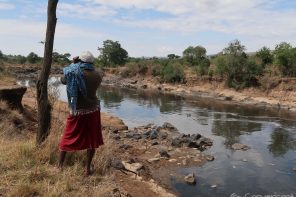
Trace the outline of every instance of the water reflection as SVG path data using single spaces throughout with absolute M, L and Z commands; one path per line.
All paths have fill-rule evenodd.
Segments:
M 97 95 L 100 100 L 104 101 L 105 108 L 106 107 L 119 107 L 121 103 L 123 100 L 123 94 L 119 91 L 109 90 L 101 88 L 97 91 Z
M 289 131 L 284 130 L 280 128 L 277 128 L 271 135 L 271 144 L 267 145 L 269 150 L 275 157 L 282 156 L 288 152 L 290 150 L 296 150 L 296 138 L 295 133 L 293 136 L 293 133 Z
M 184 100 L 181 96 L 167 95 L 165 96 L 154 92 L 140 91 L 139 90 L 136 94 L 134 90 L 128 89 L 121 89 L 108 86 L 103 86 L 98 89 L 97 95 L 106 107 L 119 107 L 125 99 L 126 100 L 131 100 L 141 106 L 146 106 L 147 108 L 151 108 L 158 107 L 160 112 L 163 113 L 172 113 L 172 112 L 176 113 L 176 112 L 180 113 L 182 110 L 182 105 L 184 104 Z

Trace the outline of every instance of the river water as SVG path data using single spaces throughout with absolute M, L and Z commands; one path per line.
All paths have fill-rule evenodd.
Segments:
M 206 151 L 215 157 L 214 162 L 208 162 L 201 167 L 186 168 L 182 168 L 177 172 L 183 175 L 194 172 L 197 176 L 197 184 L 192 186 L 171 177 L 170 183 L 175 190 L 180 193 L 180 196 L 230 196 L 234 197 L 238 196 L 267 195 L 281 195 L 296 196 L 296 173 L 293 169 L 296 165 L 296 129 L 295 114 L 273 110 L 269 110 L 252 106 L 241 106 L 236 104 L 226 103 L 209 98 L 202 98 L 186 99 L 179 96 L 167 95 L 144 91 L 139 91 L 108 86 L 104 86 L 99 89 L 97 94 L 101 102 L 101 111 L 110 113 L 122 119 L 129 128 L 150 123 L 161 125 L 165 122 L 169 122 L 178 128 L 180 132 L 188 134 L 199 133 L 214 140 L 214 146 Z M 56 86 L 59 93 L 60 99 L 66 101 L 66 97 L 65 86 L 60 85 L 57 78 L 51 78 L 50 83 Z M 234 151 L 229 147 L 234 143 L 244 143 L 252 148 L 245 151 Z M 25 85 L 30 85 L 28 81 L 20 82 Z

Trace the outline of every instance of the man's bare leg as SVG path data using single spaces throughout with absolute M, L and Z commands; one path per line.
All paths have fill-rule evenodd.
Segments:
M 63 170 L 63 166 L 66 155 L 67 152 L 65 151 L 60 151 L 59 160 L 58 167 L 61 172 Z
M 91 175 L 91 169 L 90 171 L 91 165 L 91 163 L 95 153 L 95 149 L 88 149 L 87 152 L 87 160 L 86 169 L 86 173 L 87 177 L 89 175 Z

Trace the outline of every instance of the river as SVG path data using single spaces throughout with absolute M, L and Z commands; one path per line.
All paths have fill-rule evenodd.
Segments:
M 188 134 L 199 133 L 214 140 L 214 145 L 207 151 L 215 157 L 215 161 L 207 163 L 201 167 L 185 168 L 180 168 L 178 173 L 185 175 L 194 172 L 197 176 L 197 184 L 194 186 L 188 185 L 171 177 L 170 182 L 173 188 L 183 196 L 241 196 L 285 194 L 284 195 L 296 196 L 296 174 L 293 170 L 296 165 L 296 129 L 295 114 L 250 106 L 243 106 L 215 100 L 211 98 L 201 98 L 187 99 L 180 96 L 168 95 L 152 92 L 118 88 L 119 87 L 102 86 L 97 93 L 101 103 L 101 111 L 109 113 L 122 119 L 129 128 L 150 123 L 161 125 L 165 122 L 169 122 L 178 128 L 180 132 Z M 60 85 L 57 78 L 51 78 L 49 82 L 57 87 L 60 99 L 66 102 L 66 97 L 65 86 Z M 230 148 L 233 143 L 244 143 L 252 148 L 246 151 L 235 151 Z M 21 84 L 29 85 L 28 81 L 22 81 Z

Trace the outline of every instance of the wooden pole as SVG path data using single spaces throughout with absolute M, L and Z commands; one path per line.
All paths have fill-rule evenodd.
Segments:
M 56 23 L 57 20 L 56 15 L 56 9 L 58 0 L 48 0 L 47 19 L 46 42 L 45 40 L 44 56 L 42 68 L 39 76 L 37 82 L 37 94 L 38 116 L 38 127 L 36 139 L 36 144 L 41 145 L 43 141 L 48 137 L 49 132 L 51 120 L 51 106 L 48 99 L 48 88 L 47 90 L 49 76 L 52 62 L 52 56 L 54 39 Z

